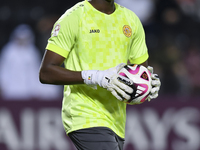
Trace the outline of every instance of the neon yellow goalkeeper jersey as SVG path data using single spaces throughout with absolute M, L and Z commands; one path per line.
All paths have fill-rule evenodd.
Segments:
M 66 58 L 64 62 L 65 68 L 76 71 L 89 70 L 104 70 L 116 66 L 120 63 L 126 63 L 129 59 L 131 63 L 138 64 L 145 62 L 148 58 L 148 54 L 145 39 L 144 31 L 140 21 L 134 13 L 127 9 L 115 3 L 116 10 L 112 14 L 108 15 L 97 10 L 86 0 L 85 1 L 78 3 L 62 15 L 55 24 L 48 42 L 46 49 L 54 52 Z M 113 130 L 118 135 L 123 138 L 125 137 L 126 109 L 126 104 L 118 100 L 108 91 L 98 86 L 96 90 L 84 84 L 80 85 L 64 85 L 64 95 L 62 107 L 62 120 L 67 134 L 75 130 L 93 127 L 107 127 Z

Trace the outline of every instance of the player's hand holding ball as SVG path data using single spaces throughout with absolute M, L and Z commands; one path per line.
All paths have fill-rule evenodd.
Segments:
M 123 76 L 133 81 L 133 84 L 129 85 L 133 88 L 133 92 L 130 96 L 132 97 L 129 99 L 125 99 L 122 101 L 130 105 L 140 104 L 146 101 L 150 94 L 152 89 L 152 83 L 151 72 L 145 67 L 141 65 L 131 64 L 127 64 L 129 65 L 125 65 L 119 72 L 119 75 Z
M 153 73 L 153 67 L 148 66 L 147 68 L 141 65 L 129 64 L 130 65 L 125 65 L 119 72 L 120 75 L 125 77 L 128 78 L 133 81 L 133 84 L 129 85 L 133 88 L 134 92 L 130 95 L 132 97 L 129 99 L 125 99 L 122 101 L 130 105 L 140 104 L 146 101 L 147 100 L 149 101 L 158 97 L 158 91 L 159 93 L 161 83 L 159 78 L 158 75 Z
M 152 87 L 152 88 L 149 95 L 147 99 L 148 99 L 149 102 L 151 99 L 154 99 L 158 97 L 158 93 L 160 89 L 161 83 L 159 78 L 158 75 L 153 73 L 153 67 L 149 66 L 147 68 L 151 73 L 152 83 L 151 81 Z
M 129 79 L 118 74 L 119 70 L 121 70 L 126 64 L 124 63 L 122 63 L 114 67 L 107 70 L 85 70 L 81 72 L 82 78 L 84 79 L 84 83 L 91 86 L 96 87 L 96 85 L 100 85 L 98 86 L 105 88 L 113 94 L 118 100 L 123 101 L 125 97 L 125 99 L 129 100 L 132 97 L 130 96 L 133 92 L 133 90 L 130 85 L 134 84 L 133 83 L 133 81 Z

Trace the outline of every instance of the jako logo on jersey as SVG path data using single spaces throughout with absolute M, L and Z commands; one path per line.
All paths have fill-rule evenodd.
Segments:
M 124 25 L 123 28 L 123 33 L 124 33 L 126 37 L 131 37 L 132 33 L 132 30 L 130 26 L 126 25 Z
M 61 27 L 60 24 L 57 24 L 54 29 L 53 32 L 52 36 L 57 36 L 59 32 Z
M 92 31 L 91 29 L 89 33 L 100 33 L 100 30 L 98 29 L 92 29 Z

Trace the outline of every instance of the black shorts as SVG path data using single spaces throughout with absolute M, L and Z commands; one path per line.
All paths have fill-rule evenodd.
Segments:
M 69 137 L 72 141 L 78 150 L 123 150 L 124 140 L 124 139 L 115 134 L 111 129 L 104 127 L 96 127 L 92 128 L 83 129 L 75 131 L 74 131 L 68 134 Z

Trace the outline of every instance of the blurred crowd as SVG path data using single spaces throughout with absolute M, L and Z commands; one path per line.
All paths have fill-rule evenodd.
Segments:
M 154 71 L 159 74 L 162 84 L 160 92 L 160 96 L 173 96 L 180 97 L 184 102 L 189 97 L 200 97 L 200 41 L 200 0 L 116 0 L 116 2 L 126 7 L 136 13 L 143 24 L 146 34 L 146 40 L 150 55 L 149 64 L 154 67 Z M 33 1 L 27 1 L 23 0 L 17 1 L 1 2 L 0 11 L 0 90 L 0 95 L 2 99 L 18 99 L 23 100 L 31 99 L 50 100 L 61 99 L 62 95 L 62 86 L 44 85 L 40 84 L 38 77 L 39 66 L 52 28 L 55 21 L 69 8 L 79 1 L 78 0 L 68 1 L 53 0 L 51 1 L 41 1 L 37 0 Z

